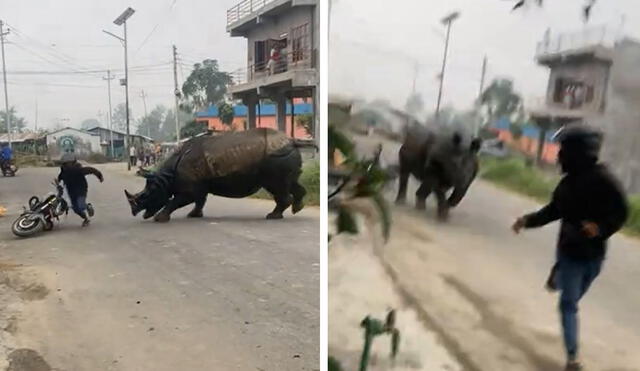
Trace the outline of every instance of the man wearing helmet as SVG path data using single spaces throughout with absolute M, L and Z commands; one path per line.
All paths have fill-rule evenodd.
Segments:
M 64 182 L 70 199 L 73 211 L 83 219 L 82 227 L 88 226 L 90 222 L 89 218 L 93 216 L 94 212 L 92 205 L 86 203 L 86 199 L 88 190 L 88 184 L 85 178 L 85 175 L 94 174 L 102 183 L 104 179 L 102 173 L 98 170 L 92 167 L 85 167 L 78 163 L 74 154 L 67 153 L 61 157 L 61 171 L 58 177 L 58 181 Z
M 558 157 L 564 176 L 554 191 L 550 203 L 538 211 L 518 218 L 512 228 L 518 234 L 522 228 L 537 228 L 557 220 L 562 220 L 556 249 L 557 261 L 547 284 L 561 291 L 559 306 L 567 358 L 566 370 L 582 370 L 581 365 L 578 361 L 578 302 L 586 292 L 595 278 L 599 275 L 606 252 L 607 240 L 623 226 L 628 216 L 628 207 L 626 197 L 619 182 L 598 160 L 603 137 L 601 133 L 584 125 L 570 125 L 555 134 L 560 146 Z

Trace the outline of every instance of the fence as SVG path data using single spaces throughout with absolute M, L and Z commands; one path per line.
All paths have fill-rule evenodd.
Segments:
M 536 56 L 541 56 L 547 54 L 551 54 L 560 53 L 565 51 L 576 50 L 588 47 L 597 46 L 613 47 L 619 38 L 619 31 L 610 27 L 602 26 L 587 29 L 579 32 L 569 33 L 565 33 L 554 36 L 549 36 L 537 44 L 536 51 Z
M 280 74 L 292 70 L 313 68 L 315 64 L 312 49 L 295 49 L 286 53 L 282 52 L 280 59 L 275 61 L 265 61 L 250 65 L 247 67 L 236 70 L 231 73 L 232 79 L 232 85 L 244 84 L 258 78 Z
M 228 26 L 257 11 L 263 8 L 267 5 L 275 1 L 276 0 L 244 0 L 227 11 L 227 26 Z

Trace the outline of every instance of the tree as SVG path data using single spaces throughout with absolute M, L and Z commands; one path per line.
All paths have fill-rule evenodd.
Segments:
M 82 121 L 80 128 L 83 130 L 87 130 L 96 127 L 101 126 L 100 123 L 100 121 L 94 118 L 90 118 Z
M 196 108 L 201 109 L 213 104 L 217 105 L 223 101 L 227 90 L 227 85 L 231 83 L 232 79 L 229 73 L 220 71 L 217 60 L 211 59 L 206 59 L 201 63 L 196 63 L 193 70 L 186 80 L 182 87 L 182 92 L 186 99 L 190 100 Z
M 124 103 L 121 103 L 116 106 L 112 115 L 112 120 L 114 130 L 126 131 L 126 107 Z M 131 108 L 129 108 L 129 112 L 130 122 L 131 124 L 131 119 L 132 115 Z
M 304 129 L 308 136 L 313 136 L 313 114 L 311 113 L 306 113 L 304 114 L 298 115 L 296 118 L 296 124 Z
M 175 110 L 168 110 L 166 114 L 162 123 L 160 132 L 159 136 L 161 140 L 170 141 L 176 141 L 176 135 Z M 184 126 L 186 122 L 193 120 L 193 115 L 186 113 L 179 109 L 179 121 L 181 126 Z
M 9 110 L 10 121 L 12 132 L 22 132 L 25 128 L 28 122 L 22 117 L 18 117 L 16 111 L 15 107 L 10 107 Z M 7 133 L 6 113 L 5 109 L 0 112 L 0 133 Z
M 223 103 L 218 104 L 218 109 L 219 117 L 223 124 L 230 126 L 232 125 L 234 118 L 234 112 L 233 107 L 229 104 L 225 102 L 221 102 Z
M 521 105 L 522 99 L 513 89 L 513 83 L 511 80 L 502 78 L 493 80 L 489 86 L 485 89 L 480 98 L 480 105 L 487 111 L 490 121 L 493 122 L 501 118 L 510 116 L 518 112 Z
M 187 138 L 195 136 L 195 135 L 203 133 L 207 131 L 207 127 L 206 123 L 202 122 L 198 122 L 195 120 L 191 120 L 185 125 L 180 129 L 181 138 Z
M 139 120 L 137 127 L 137 134 L 144 135 L 149 135 L 156 140 L 160 140 L 164 139 L 161 130 L 164 121 L 167 114 L 167 109 L 161 105 L 157 105 L 150 113 Z

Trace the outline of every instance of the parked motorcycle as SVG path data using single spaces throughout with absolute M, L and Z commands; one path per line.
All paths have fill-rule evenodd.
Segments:
M 16 165 L 9 161 L 1 161 L 0 166 L 3 176 L 7 177 L 8 176 L 15 176 L 16 173 L 18 169 Z
M 29 199 L 29 209 L 25 208 L 23 212 L 14 222 L 12 226 L 12 231 L 16 236 L 23 237 L 29 237 L 44 230 L 48 231 L 54 228 L 54 219 L 59 221 L 59 217 L 63 214 L 68 214 L 68 205 L 66 201 L 63 197 L 63 188 L 56 179 L 52 183 L 56 190 L 56 193 L 50 193 L 41 201 L 36 195 Z

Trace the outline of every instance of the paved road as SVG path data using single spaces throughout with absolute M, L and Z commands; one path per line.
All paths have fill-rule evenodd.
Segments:
M 132 218 L 122 189 L 137 190 L 144 184 L 141 179 L 111 169 L 105 173 L 106 181 L 102 184 L 90 179 L 90 198 L 98 213 L 88 229 L 80 228 L 80 219 L 72 214 L 58 228 L 37 238 L 17 240 L 11 234 L 9 224 L 16 215 L 0 218 L 0 268 L 22 264 L 30 279 L 40 281 L 19 285 L 4 284 L 17 288 L 24 303 L 4 303 L 7 308 L 20 308 L 10 332 L 15 347 L 34 349 L 55 370 L 316 370 L 319 365 L 319 209 L 309 208 L 295 216 L 287 215 L 281 221 L 268 221 L 263 218 L 274 207 L 271 201 L 209 198 L 203 220 L 184 219 L 188 209 L 177 211 L 169 225 Z M 0 203 L 12 212 L 31 195 L 49 191 L 48 182 L 56 173 L 56 169 L 22 169 L 18 177 L 0 179 Z M 35 290 L 39 295 L 21 295 Z
M 563 354 L 556 309 L 558 297 L 543 290 L 543 284 L 553 261 L 557 225 L 515 236 L 509 228 L 516 216 L 540 207 L 537 203 L 478 180 L 457 209 L 452 210 L 451 221 L 445 225 L 435 222 L 435 206 L 431 200 L 426 213 L 414 211 L 411 206 L 394 208 L 394 221 L 392 239 L 384 248 L 384 258 L 407 302 L 417 307 L 427 325 L 439 331 L 443 340 L 468 370 L 521 370 L 550 371 L 562 368 Z M 611 241 L 609 253 L 603 272 L 581 304 L 583 356 L 590 370 L 625 371 L 640 370 L 640 355 L 635 350 L 640 348 L 640 242 L 618 235 Z M 396 163 L 398 144 L 385 142 L 383 157 L 390 163 Z M 359 138 L 358 147 L 363 154 L 372 150 L 379 139 Z M 412 204 L 416 185 L 412 180 L 408 194 L 408 204 Z M 392 200 L 395 194 L 390 192 L 387 199 Z

